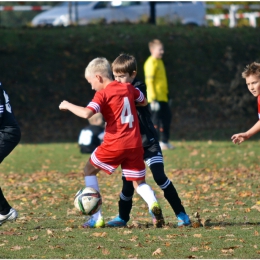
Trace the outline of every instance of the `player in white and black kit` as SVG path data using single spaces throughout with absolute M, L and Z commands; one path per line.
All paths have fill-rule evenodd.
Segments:
M 0 165 L 5 157 L 9 155 L 9 154 L 16 146 L 19 142 L 21 137 L 21 132 L 12 111 L 8 95 L 2 87 L 0 82 Z M 18 215 L 17 211 L 12 208 L 4 196 L 2 191 L 0 187 L 0 225 L 7 221 L 12 221 L 16 219 Z
M 144 160 L 149 167 L 157 184 L 164 192 L 164 196 L 171 206 L 178 220 L 178 226 L 189 225 L 191 224 L 189 217 L 186 213 L 176 190 L 171 181 L 169 180 L 164 171 L 164 165 L 162 152 L 159 143 L 157 132 L 151 120 L 151 115 L 148 106 L 142 107 L 137 107 L 137 111 L 144 152 Z M 123 83 L 127 82 L 130 83 L 137 88 L 146 96 L 146 85 L 142 82 L 135 79 L 137 72 L 137 67 L 135 58 L 133 56 L 125 54 L 121 54 L 112 64 L 113 73 L 116 80 Z M 119 226 L 125 226 L 130 218 L 130 213 L 132 206 L 132 198 L 134 193 L 134 189 L 132 183 L 127 181 L 124 177 L 122 177 L 123 183 L 123 187 L 120 194 L 119 207 L 119 216 L 107 223 L 108 226 L 118 227 Z M 154 215 L 150 212 L 152 216 L 154 222 Z
M 94 115 L 89 119 L 88 120 L 90 125 L 82 129 L 79 136 L 78 143 L 79 144 L 81 153 L 91 153 L 102 143 L 104 136 L 104 127 L 103 118 L 101 113 L 97 113 Z

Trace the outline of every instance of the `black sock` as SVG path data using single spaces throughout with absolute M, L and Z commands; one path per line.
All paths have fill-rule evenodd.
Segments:
M 119 211 L 119 217 L 125 221 L 128 222 L 130 218 L 130 214 L 132 207 L 132 198 L 134 193 L 134 189 L 132 181 L 127 181 L 125 177 L 122 177 L 123 184 L 122 191 L 120 195 L 120 200 L 118 201 Z
M 119 210 L 119 217 L 125 221 L 128 222 L 130 218 L 130 214 L 132 207 L 132 199 L 128 201 L 123 200 L 120 198 L 119 202 L 118 200 Z
M 0 187 L 0 214 L 4 215 L 8 214 L 11 208 L 11 207 L 5 198 L 1 189 Z
M 186 212 L 183 206 L 176 190 L 171 181 L 170 183 L 164 190 L 163 188 L 164 194 L 164 196 L 171 206 L 174 211 L 176 215 L 176 216 L 181 212 L 185 213 L 186 215 Z

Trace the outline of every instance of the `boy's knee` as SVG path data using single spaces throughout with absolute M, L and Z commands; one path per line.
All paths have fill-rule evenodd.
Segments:
M 85 166 L 84 169 L 84 177 L 87 176 L 92 176 L 96 175 L 99 171 L 99 169 L 94 167 L 90 162 L 91 161 L 88 161 Z

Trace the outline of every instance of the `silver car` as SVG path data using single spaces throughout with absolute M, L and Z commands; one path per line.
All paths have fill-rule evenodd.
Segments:
M 32 26 L 67 26 L 76 22 L 77 20 L 79 25 L 86 25 L 92 23 L 104 22 L 108 23 L 117 22 L 130 22 L 135 23 L 148 20 L 150 12 L 150 7 L 149 2 L 145 1 L 98 1 L 96 2 L 69 2 L 64 2 L 54 7 L 35 16 L 32 22 Z M 201 26 L 206 24 L 205 16 L 206 12 L 205 6 L 203 2 L 183 1 L 177 2 L 176 0 L 171 2 L 157 2 L 156 7 L 156 18 L 166 23 L 175 23 L 177 22 L 185 25 L 189 24 Z

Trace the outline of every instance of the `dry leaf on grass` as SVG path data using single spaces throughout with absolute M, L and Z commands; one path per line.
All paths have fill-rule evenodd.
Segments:
M 105 232 L 96 232 L 92 234 L 92 236 L 99 237 L 106 237 L 107 235 L 107 233 Z
M 28 237 L 28 241 L 34 241 L 38 239 L 38 235 L 36 235 L 32 237 Z
M 161 249 L 162 248 L 159 248 L 151 254 L 154 256 L 155 255 L 161 255 L 162 254 Z

